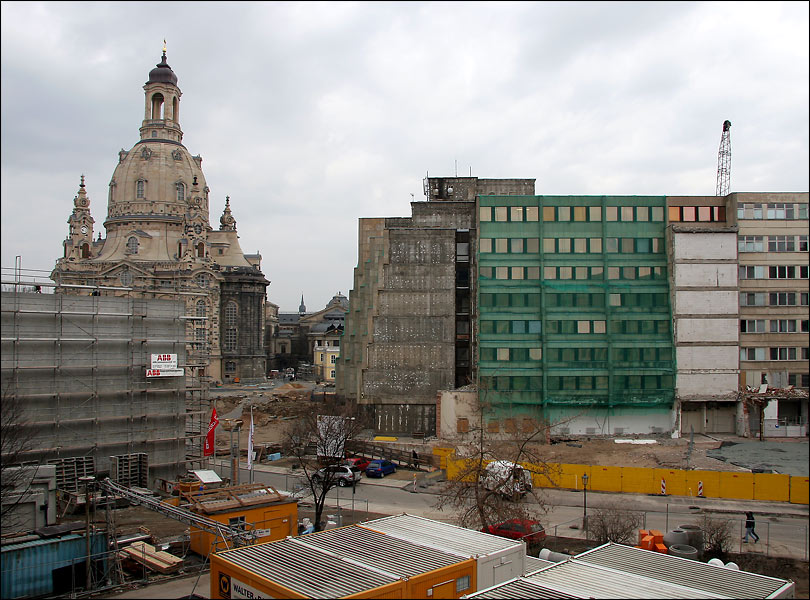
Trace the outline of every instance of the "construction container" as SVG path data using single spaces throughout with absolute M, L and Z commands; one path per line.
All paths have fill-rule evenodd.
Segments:
M 524 542 L 508 539 L 409 514 L 403 514 L 365 522 L 361 526 L 407 541 L 452 554 L 465 559 L 474 559 L 476 563 L 475 589 L 483 589 L 523 575 L 525 567 L 526 549 Z

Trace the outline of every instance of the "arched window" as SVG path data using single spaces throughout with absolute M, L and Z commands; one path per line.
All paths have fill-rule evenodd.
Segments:
M 196 315 L 194 316 L 201 317 L 207 317 L 207 305 L 205 300 L 199 299 L 196 304 Z
M 85 243 L 81 245 L 81 257 L 84 258 L 89 258 L 90 256 L 90 249 L 89 244 Z
M 145 182 L 143 179 L 139 179 L 136 183 L 136 198 L 141 199 L 145 197 Z
M 163 112 L 164 106 L 164 99 L 163 94 L 157 93 L 152 96 L 151 115 L 151 119 L 155 120 L 164 118 Z
M 126 245 L 127 253 L 132 254 L 138 254 L 139 243 L 136 237 L 132 236 L 128 240 Z
M 237 346 L 237 329 L 238 309 L 236 301 L 229 301 L 226 305 L 224 311 L 224 350 L 235 350 Z
M 179 181 L 176 185 L 177 191 L 177 201 L 182 203 L 185 199 L 185 187 L 184 183 L 180 182 Z
M 175 122 L 179 122 L 179 105 L 177 97 L 173 95 L 172 100 L 172 118 Z
M 208 275 L 205 273 L 198 273 L 195 277 L 195 281 L 199 287 L 203 288 L 207 288 L 209 284 Z
M 203 242 L 201 242 L 197 244 L 197 257 L 204 257 L 205 255 L 205 246 Z

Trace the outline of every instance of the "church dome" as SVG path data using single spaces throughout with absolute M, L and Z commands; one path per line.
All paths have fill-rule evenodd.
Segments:
M 147 84 L 154 83 L 168 83 L 176 86 L 178 80 L 176 75 L 166 61 L 166 55 L 164 50 L 160 63 L 157 64 L 155 68 L 150 71 Z

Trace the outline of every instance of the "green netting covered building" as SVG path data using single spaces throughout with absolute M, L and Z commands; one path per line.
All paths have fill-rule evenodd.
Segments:
M 479 196 L 477 253 L 478 271 L 477 302 L 478 390 L 488 410 L 486 417 L 495 423 L 521 416 L 561 424 L 584 413 L 593 419 L 618 418 L 632 430 L 634 420 L 646 430 L 669 430 L 675 385 L 675 366 L 665 240 L 666 197 L 615 196 Z

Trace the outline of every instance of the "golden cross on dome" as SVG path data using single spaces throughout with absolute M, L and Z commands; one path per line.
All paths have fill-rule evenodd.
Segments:
M 165 54 L 167 49 L 166 48 L 166 41 L 164 38 L 163 43 L 163 53 Z

